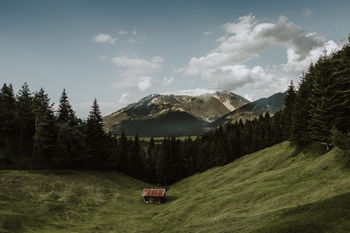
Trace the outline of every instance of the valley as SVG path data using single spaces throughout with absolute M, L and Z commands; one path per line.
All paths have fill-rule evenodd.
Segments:
M 273 146 L 242 157 L 226 165 L 212 168 L 204 172 L 193 175 L 167 187 L 167 202 L 160 205 L 147 205 L 142 202 L 141 193 L 143 188 L 158 187 L 137 180 L 116 172 L 50 171 L 38 171 L 4 170 L 0 172 L 0 232 L 14 233 L 19 232 L 134 232 L 306 232 L 348 232 L 350 213 L 350 169 L 346 167 L 345 152 L 336 147 L 326 153 L 316 143 L 300 150 L 286 141 Z

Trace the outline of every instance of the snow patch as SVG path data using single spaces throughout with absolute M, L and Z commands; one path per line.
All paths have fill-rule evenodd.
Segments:
M 236 109 L 236 107 L 231 104 L 230 100 L 226 98 L 224 101 L 215 93 L 210 96 L 212 96 L 220 101 L 228 110 L 232 111 Z

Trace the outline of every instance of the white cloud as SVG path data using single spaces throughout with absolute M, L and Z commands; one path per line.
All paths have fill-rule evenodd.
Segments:
M 99 34 L 93 37 L 93 41 L 97 43 L 107 43 L 114 44 L 116 42 L 117 38 L 114 38 L 110 35 L 102 33 Z
M 128 92 L 140 91 L 142 92 L 147 90 L 151 88 L 156 81 L 151 77 L 149 76 L 141 76 L 139 77 L 133 77 L 125 78 L 121 81 L 113 83 L 112 86 L 112 87 L 117 89 L 128 90 Z
M 302 13 L 305 17 L 309 17 L 313 12 L 313 10 L 311 9 L 304 9 L 303 8 Z
M 172 84 L 174 80 L 174 78 L 173 77 L 169 77 L 171 78 L 164 77 L 162 81 L 163 86 L 168 86 Z
M 157 57 L 153 57 L 152 60 L 153 63 L 163 63 L 164 62 L 164 58 L 160 56 L 155 56 Z
M 205 36 L 212 34 L 212 32 L 208 31 L 207 31 L 202 34 Z
M 134 31 L 133 29 L 132 34 L 134 37 L 137 33 L 137 31 L 135 30 Z
M 123 35 L 127 35 L 129 33 L 126 31 L 118 31 L 118 34 Z
M 160 71 L 164 59 L 160 57 L 156 57 L 151 60 L 153 61 L 148 61 L 144 59 L 138 58 L 132 58 L 125 56 L 122 56 L 118 57 L 113 57 L 111 60 L 114 65 L 118 67 L 123 69 L 122 75 L 125 77 L 134 77 L 143 75 L 147 75 Z
M 137 85 L 137 86 L 140 91 L 144 91 L 148 89 L 152 86 L 152 77 L 146 76 L 142 77 L 140 77 L 138 82 Z
M 125 93 L 123 93 L 119 99 L 118 102 L 119 103 L 123 105 L 125 105 L 129 102 L 128 97 L 131 95 L 127 92 Z
M 128 39 L 127 42 L 132 43 L 134 43 L 138 41 L 132 38 L 130 39 Z
M 308 33 L 299 26 L 289 21 L 286 17 L 281 16 L 276 23 L 262 22 L 258 22 L 252 14 L 240 17 L 235 21 L 223 25 L 226 35 L 217 39 L 218 47 L 214 49 L 204 56 L 191 58 L 186 67 L 182 70 L 185 75 L 198 75 L 213 84 L 215 88 L 224 88 L 229 90 L 233 90 L 248 84 L 257 82 L 264 83 L 268 82 L 274 76 L 268 73 L 262 67 L 258 66 L 251 68 L 247 67 L 244 63 L 259 56 L 262 51 L 273 46 L 282 46 L 286 48 L 287 54 L 287 63 L 281 66 L 286 71 L 300 71 L 305 70 L 309 62 L 314 61 L 321 55 L 319 51 L 327 50 L 329 52 L 338 48 L 337 44 L 333 41 L 326 42 L 324 38 L 316 33 Z
M 179 90 L 171 92 L 165 92 L 161 94 L 169 95 L 172 94 L 176 95 L 180 95 L 197 96 L 202 95 L 208 93 L 214 93 L 217 91 L 215 90 L 205 89 L 198 88 L 194 89 L 180 90 Z
M 109 58 L 109 57 L 104 55 L 100 55 L 99 58 L 102 60 L 108 60 Z
M 317 61 L 319 57 L 325 54 L 328 55 L 334 51 L 335 51 L 339 50 L 342 46 L 336 44 L 334 41 L 330 40 L 320 47 L 317 47 L 311 50 L 306 57 L 302 58 L 300 54 L 296 52 L 293 48 L 288 48 L 287 51 L 287 62 L 286 64 L 282 64 L 283 69 L 286 71 L 302 71 L 306 69 L 310 63 L 313 63 Z

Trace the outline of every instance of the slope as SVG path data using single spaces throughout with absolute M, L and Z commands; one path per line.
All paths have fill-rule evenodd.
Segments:
M 170 112 L 182 112 L 192 116 L 198 120 L 204 123 L 212 122 L 227 113 L 249 102 L 249 101 L 233 93 L 226 91 L 216 91 L 218 92 L 205 94 L 198 96 L 174 95 L 165 95 L 153 94 L 145 97 L 136 103 L 127 106 L 105 117 L 104 120 L 105 130 L 119 135 L 123 130 L 127 131 L 126 134 L 133 136 L 136 130 L 138 134 L 156 136 L 160 134 L 154 134 L 154 130 L 162 132 L 164 136 L 177 135 L 183 135 L 172 131 L 172 127 L 166 130 L 160 128 L 158 123 L 163 120 L 162 116 Z M 148 125 L 147 129 L 134 126 L 130 124 L 132 121 L 141 122 L 147 121 Z M 174 128 L 183 128 L 181 120 L 179 120 L 175 123 L 173 123 Z M 198 134 L 197 125 L 194 121 L 194 131 L 188 130 L 189 134 Z M 186 123 L 188 127 L 193 127 Z
M 209 127 L 217 127 L 228 123 L 232 123 L 236 121 L 255 118 L 259 116 L 259 114 L 268 112 L 272 115 L 278 111 L 284 108 L 284 100 L 287 93 L 277 93 L 269 97 L 259 99 L 253 102 L 248 103 L 233 111 L 224 115 L 224 116 L 209 124 Z
M 287 141 L 243 157 L 225 166 L 217 167 L 185 179 L 169 187 L 167 194 L 168 202 L 161 205 L 147 205 L 142 203 L 140 196 L 142 189 L 150 185 L 117 173 L 107 172 L 54 172 L 4 171 L 0 172 L 0 232 L 350 232 L 350 170 L 344 164 L 344 152 L 336 148 L 325 154 L 319 154 L 317 148 L 311 147 L 299 151 Z

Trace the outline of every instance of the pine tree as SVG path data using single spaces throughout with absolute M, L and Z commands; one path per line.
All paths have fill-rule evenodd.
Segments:
M 32 111 L 35 116 L 35 125 L 33 141 L 33 150 L 32 154 L 36 159 L 40 159 L 42 160 L 44 156 L 51 156 L 54 152 L 56 144 L 56 138 L 57 134 L 56 123 L 53 112 L 52 104 L 50 104 L 50 100 L 48 96 L 45 92 L 43 88 L 41 88 L 40 91 L 35 93 L 33 100 Z
M 102 168 L 105 166 L 104 156 L 106 155 L 104 145 L 106 135 L 103 130 L 103 122 L 97 101 L 95 98 L 92 106 L 87 120 L 86 145 L 90 159 L 90 167 L 95 168 L 99 167 Z
M 15 110 L 16 102 L 12 86 L 11 84 L 8 85 L 5 83 L 2 88 L 0 92 L 0 145 L 2 144 L 9 148 L 10 148 L 15 139 L 14 140 L 15 131 L 16 133 L 15 116 Z
M 119 150 L 118 155 L 119 153 L 118 162 L 118 167 L 120 171 L 127 172 L 128 170 L 128 155 L 129 153 L 128 140 L 126 136 L 124 131 L 123 131 L 119 140 Z
M 335 94 L 336 90 L 335 88 L 336 82 L 331 74 L 334 67 L 333 62 L 330 57 L 324 56 L 318 60 L 315 66 L 315 77 L 312 81 L 311 97 L 310 120 L 309 129 L 311 138 L 316 141 L 324 143 L 329 144 L 330 129 L 334 126 L 335 122 L 334 114 L 335 114 L 334 108 L 336 105 L 337 99 L 336 101 Z
M 289 137 L 291 130 L 291 121 L 295 112 L 296 93 L 295 87 L 293 83 L 293 81 L 292 80 L 288 88 L 286 97 L 285 98 L 285 109 L 284 113 L 286 114 L 286 124 L 287 122 L 286 129 L 286 133 Z
M 70 104 L 65 89 L 63 89 L 63 91 L 59 101 L 58 114 L 58 121 L 61 123 L 66 123 L 72 126 L 77 124 L 77 117 L 76 117 L 71 105 Z
M 334 63 L 335 69 L 331 75 L 335 83 L 335 88 L 336 88 L 335 92 L 336 102 L 334 108 L 335 118 L 334 123 L 334 127 L 344 133 L 350 131 L 350 71 L 350 36 L 349 38 L 349 42 L 344 46 L 342 50 L 338 51 L 334 56 Z
M 16 114 L 17 118 L 17 123 L 19 126 L 19 139 L 18 146 L 20 153 L 32 153 L 32 139 L 34 132 L 34 121 L 35 116 L 32 112 L 32 107 L 33 97 L 31 92 L 30 92 L 28 84 L 24 82 L 21 89 L 17 95 L 17 104 L 16 108 L 17 112 Z
M 312 80 L 314 77 L 314 68 L 312 64 L 311 64 L 308 70 L 308 73 L 302 75 L 298 90 L 296 95 L 296 99 L 295 110 L 291 120 L 291 131 L 290 140 L 300 145 L 305 145 L 312 141 L 309 135 L 309 129 L 308 131 L 310 121 L 311 97 L 311 88 Z

